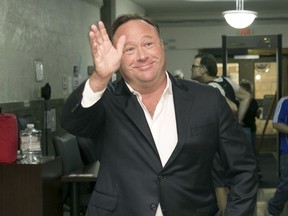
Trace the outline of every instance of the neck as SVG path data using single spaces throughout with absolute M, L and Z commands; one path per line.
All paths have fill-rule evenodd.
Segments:
M 206 76 L 204 80 L 204 83 L 210 83 L 208 82 L 212 81 L 218 77 L 216 76 Z
M 165 75 L 165 80 L 161 82 L 159 86 L 157 86 L 157 88 L 153 90 L 144 91 L 138 92 L 140 93 L 142 97 L 142 101 L 145 106 L 147 109 L 152 119 L 158 103 L 162 95 L 168 81 L 167 82 L 166 77 Z
M 131 87 L 136 91 L 138 92 L 143 96 L 141 97 L 150 96 L 155 94 L 159 94 L 157 93 L 161 92 L 161 95 L 164 90 L 166 86 L 167 81 L 166 78 L 166 73 L 164 73 L 164 74 L 156 78 L 155 79 L 155 80 L 151 82 L 141 83 L 139 85 L 135 86 L 131 85 Z

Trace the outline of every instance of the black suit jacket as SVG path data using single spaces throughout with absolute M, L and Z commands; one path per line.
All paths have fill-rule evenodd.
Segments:
M 209 86 L 186 80 L 174 80 L 171 76 L 177 124 L 178 140 L 177 145 L 166 165 L 162 167 L 159 155 L 143 111 L 136 98 L 129 90 L 123 80 L 112 87 L 107 88 L 100 100 L 90 108 L 81 107 L 81 101 L 84 84 L 71 94 L 66 103 L 62 115 L 62 126 L 69 132 L 78 136 L 94 138 L 101 147 L 101 166 L 95 188 L 87 212 L 87 216 L 154 216 L 159 202 L 161 205 L 164 216 L 213 216 L 218 211 L 211 173 L 214 155 L 218 151 L 221 159 L 227 170 L 227 183 L 231 188 L 226 212 L 226 216 L 244 216 L 253 215 L 256 199 L 258 183 L 256 173 L 256 163 L 253 151 L 224 98 L 217 90 Z

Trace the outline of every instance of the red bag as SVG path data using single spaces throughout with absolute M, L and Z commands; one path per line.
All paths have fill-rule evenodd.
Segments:
M 0 163 L 11 163 L 15 162 L 17 158 L 18 138 L 18 130 L 17 119 L 15 115 L 14 114 L 0 113 Z

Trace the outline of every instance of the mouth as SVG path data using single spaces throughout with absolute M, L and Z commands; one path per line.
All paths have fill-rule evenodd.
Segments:
M 150 69 L 153 65 L 153 62 L 149 63 L 148 63 L 134 66 L 135 69 L 142 70 L 146 70 Z

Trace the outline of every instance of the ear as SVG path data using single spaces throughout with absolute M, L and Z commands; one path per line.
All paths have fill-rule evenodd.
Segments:
M 164 43 L 162 39 L 160 39 L 162 49 L 165 50 L 165 48 Z
M 207 72 L 207 68 L 204 66 L 202 66 L 201 69 L 201 73 L 203 74 Z

